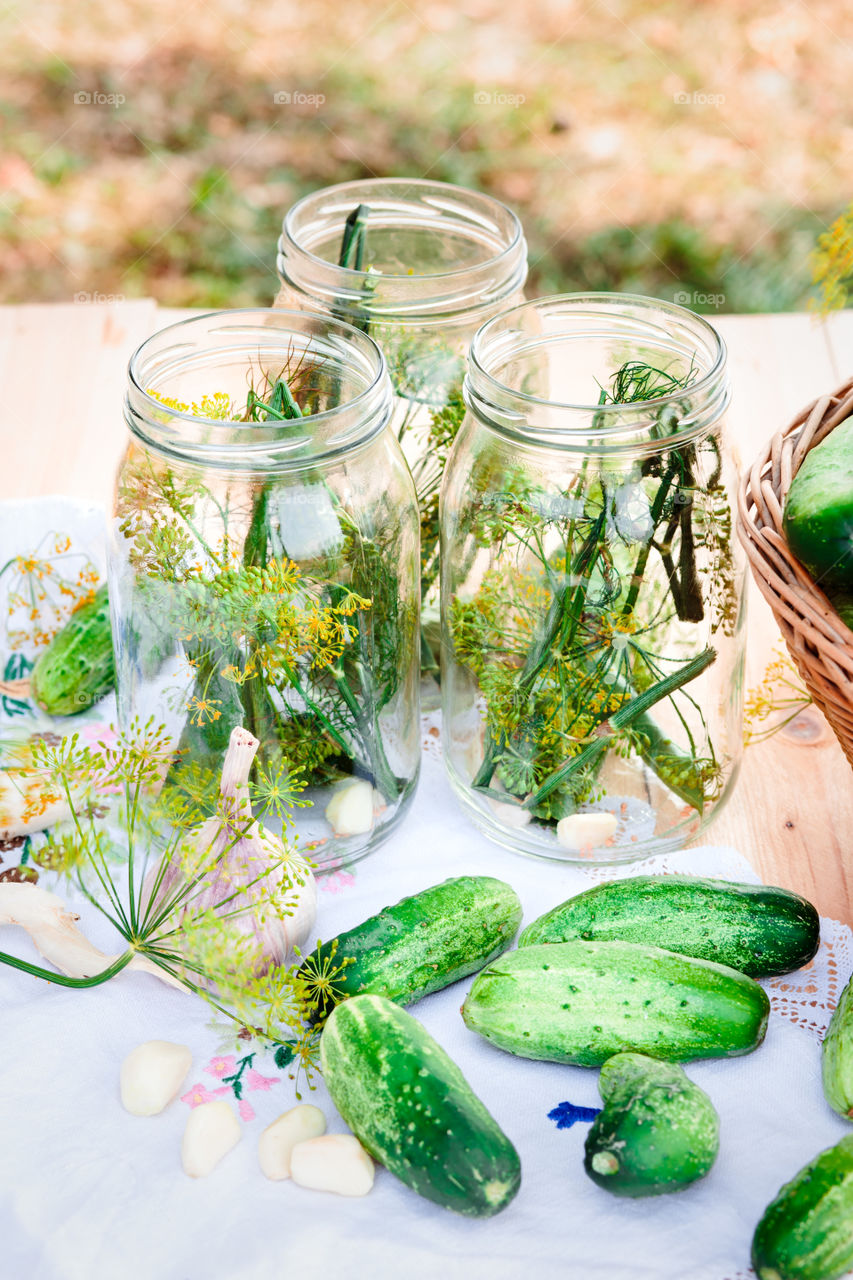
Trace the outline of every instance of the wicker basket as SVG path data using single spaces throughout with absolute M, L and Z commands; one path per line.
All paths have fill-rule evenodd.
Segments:
M 772 610 L 791 655 L 817 706 L 822 710 L 838 738 L 849 762 L 853 765 L 853 632 L 843 623 L 829 601 L 788 548 L 782 529 L 782 516 L 789 487 L 809 449 L 822 441 L 836 426 L 853 413 L 853 378 L 833 393 L 820 398 L 801 412 L 785 430 L 776 434 L 743 479 L 739 496 L 738 533 L 747 553 L 755 580 Z

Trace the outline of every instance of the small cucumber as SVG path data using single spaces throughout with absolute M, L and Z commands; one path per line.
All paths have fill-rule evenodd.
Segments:
M 680 1066 L 631 1052 L 615 1055 L 604 1064 L 598 1084 L 604 1106 L 587 1135 L 585 1146 L 585 1170 L 599 1186 L 617 1195 L 639 1197 L 679 1191 L 709 1172 L 719 1150 L 719 1117 L 707 1094 L 688 1078 Z
M 851 977 L 840 998 L 831 1018 L 822 1047 L 822 1075 L 824 1094 L 831 1107 L 846 1119 L 853 1119 L 853 977 Z
M 853 417 L 838 425 L 819 445 L 808 452 L 790 486 L 783 515 L 783 527 L 790 549 L 815 578 L 823 589 L 849 591 L 853 580 L 853 438 Z
M 645 876 L 602 883 L 566 901 L 530 924 L 522 933 L 518 946 L 573 940 L 619 940 L 660 946 L 678 953 L 721 963 L 757 978 L 787 973 L 808 963 L 816 953 L 820 943 L 820 921 L 815 907 L 805 899 L 784 889 L 680 876 Z
M 834 1146 L 822 1152 L 785 1185 L 765 1211 L 755 1231 L 752 1247 L 752 1263 L 760 1280 L 836 1280 L 853 1267 L 853 1135 L 849 1135 Z
M 764 1038 L 769 1012 L 769 998 L 754 979 L 721 965 L 629 942 L 574 942 L 529 946 L 498 958 L 478 975 L 461 1010 L 467 1026 L 502 1048 L 523 1057 L 597 1067 L 615 1054 L 631 1050 L 672 1061 L 745 1054 L 757 1048 Z
M 463 876 L 449 880 L 405 898 L 317 948 L 302 965 L 299 973 L 306 981 L 309 998 L 315 1002 L 318 1019 L 326 1015 L 335 1004 L 358 993 L 370 991 L 405 1006 L 472 973 L 502 953 L 511 943 L 521 922 L 522 908 L 518 896 L 508 884 L 487 876 Z M 331 969 L 337 969 L 330 984 L 325 977 Z
M 30 677 L 30 689 L 35 702 L 48 714 L 62 716 L 74 714 L 87 709 L 114 687 L 115 677 L 108 595 L 106 584 L 95 593 L 92 600 L 78 608 L 36 662 Z
M 321 1067 L 327 1088 L 342 1117 L 370 1154 L 412 1190 L 441 1206 L 467 1216 L 490 1217 L 506 1207 L 518 1191 L 522 1172 L 515 1148 L 473 1092 L 458 1067 L 420 1023 L 394 1003 L 380 996 L 364 994 L 347 1000 L 333 1011 L 322 1033 L 320 1045 Z

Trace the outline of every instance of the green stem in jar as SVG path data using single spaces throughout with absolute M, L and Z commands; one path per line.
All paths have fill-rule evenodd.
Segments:
M 649 737 L 654 743 L 654 751 L 657 756 L 666 755 L 673 746 L 647 714 L 651 707 L 697 677 L 716 660 L 716 651 L 710 646 L 680 669 L 629 700 L 602 725 L 596 738 L 546 779 L 533 794 L 527 797 L 521 808 L 533 810 L 556 789 L 580 769 L 593 763 L 619 733 L 629 726 Z M 680 753 L 670 756 L 672 768 L 670 776 L 675 776 L 678 766 L 683 766 L 686 758 Z M 666 781 L 659 767 L 656 771 Z
M 339 257 L 339 265 L 344 268 L 359 271 L 363 270 L 363 263 L 366 239 L 366 226 L 370 211 L 370 207 L 365 204 L 359 204 L 351 211 L 345 222 Z

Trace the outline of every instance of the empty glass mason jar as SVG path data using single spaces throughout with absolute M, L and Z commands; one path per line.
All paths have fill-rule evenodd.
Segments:
M 445 461 L 464 414 L 461 390 L 467 351 L 476 329 L 501 310 L 522 300 L 526 271 L 526 244 L 518 217 L 494 198 L 443 183 L 408 179 L 379 179 L 346 183 L 322 189 L 297 202 L 286 215 L 278 247 L 278 269 L 282 285 L 275 305 L 318 311 L 344 319 L 374 337 L 386 354 L 395 398 L 393 426 L 412 470 L 421 509 L 421 578 L 424 603 L 422 645 L 425 698 L 438 701 L 433 679 L 438 673 L 438 491 Z
M 517 307 L 486 324 L 474 338 L 465 388 L 467 414 L 447 466 L 442 489 L 443 742 L 450 779 L 470 817 L 489 835 L 511 849 L 556 859 L 619 862 L 678 848 L 710 820 L 732 788 L 742 750 L 742 684 L 744 653 L 744 562 L 731 522 L 737 472 L 722 425 L 729 397 L 724 343 L 707 321 L 678 306 L 630 295 L 592 294 L 546 298 Z
M 125 727 L 136 715 L 162 725 L 175 751 L 164 782 L 205 805 L 217 780 L 231 730 L 241 724 L 260 740 L 253 777 L 259 797 L 299 796 L 294 816 L 303 849 L 320 865 L 357 858 L 386 838 L 403 816 L 415 788 L 420 756 L 418 689 L 419 572 L 418 510 L 411 476 L 390 425 L 392 394 L 384 358 L 372 339 L 336 319 L 282 311 L 250 310 L 208 314 L 166 328 L 142 344 L 130 360 L 125 415 L 131 439 L 118 479 L 109 557 L 119 719 Z

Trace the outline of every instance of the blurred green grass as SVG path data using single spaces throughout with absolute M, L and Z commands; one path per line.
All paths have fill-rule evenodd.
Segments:
M 816 237 L 849 198 L 841 165 L 826 164 L 833 126 L 814 120 L 815 66 L 830 86 L 835 75 L 806 31 L 796 46 L 804 64 L 788 66 L 772 41 L 735 0 L 720 0 L 713 13 L 721 36 L 750 45 L 754 66 L 704 67 L 695 39 L 712 10 L 683 19 L 667 4 L 653 27 L 639 4 L 623 3 L 621 25 L 585 14 L 572 41 L 545 2 L 526 7 L 539 26 L 522 36 L 499 10 L 490 19 L 508 41 L 528 42 L 527 70 L 486 76 L 465 53 L 464 37 L 477 31 L 469 14 L 436 3 L 423 19 L 395 4 L 377 14 L 363 3 L 346 12 L 357 37 L 350 46 L 331 26 L 343 11 L 319 4 L 294 39 L 277 47 L 273 67 L 257 54 L 269 12 L 251 0 L 238 34 L 216 10 L 194 38 L 190 15 L 164 39 L 145 34 L 152 15 L 168 12 L 162 0 L 141 7 L 117 0 L 113 21 L 137 32 L 142 55 L 130 60 L 109 33 L 91 28 L 14 28 L 0 55 L 7 71 L 0 94 L 4 141 L 0 153 L 0 301 L 64 299 L 82 290 L 126 297 L 152 295 L 164 304 L 194 306 L 266 305 L 275 293 L 275 246 L 283 212 L 299 196 L 326 183 L 382 174 L 429 177 L 489 191 L 517 209 L 530 244 L 530 293 L 599 289 L 624 290 L 686 300 L 698 311 L 777 311 L 804 307 L 809 293 L 809 254 Z M 780 168 L 792 147 L 809 182 L 798 187 Z M 123 97 L 118 106 L 75 103 L 80 92 Z M 721 103 L 706 105 L 693 86 L 716 86 Z M 293 104 L 276 104 L 275 90 L 285 87 Z M 323 97 L 322 103 L 295 102 L 298 93 Z M 777 98 L 789 104 L 789 120 L 780 120 Z M 38 0 L 33 14 L 52 13 Z

